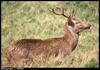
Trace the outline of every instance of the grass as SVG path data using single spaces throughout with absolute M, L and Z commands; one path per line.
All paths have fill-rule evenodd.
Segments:
M 89 67 L 99 67 L 97 61 L 96 63 L 95 59 L 93 59 L 84 66 Z
M 44 2 L 44 1 L 37 2 L 39 1 L 33 2 L 35 1 L 29 1 L 25 2 L 21 1 L 20 2 L 16 1 L 2 1 L 1 4 L 1 39 L 2 39 L 1 43 L 2 47 L 1 48 L 2 60 L 2 64 L 6 63 L 5 57 L 3 57 L 4 49 L 8 46 L 11 41 L 14 41 L 20 39 L 26 38 L 30 38 L 34 39 L 35 38 L 39 38 L 43 39 L 55 37 L 63 36 L 64 33 L 63 28 L 64 24 L 66 20 L 67 19 L 62 16 L 59 16 L 52 13 L 51 9 L 55 8 L 57 6 L 62 6 L 67 9 L 65 10 L 75 9 L 76 11 L 76 17 L 80 19 L 80 20 L 84 20 L 88 22 L 92 25 L 91 29 L 80 33 L 79 41 L 76 49 L 69 55 L 64 58 L 56 57 L 58 58 L 53 58 L 51 57 L 48 61 L 46 60 L 41 59 L 41 62 L 36 63 L 38 64 L 33 64 L 32 67 L 75 67 L 97 67 L 98 69 L 99 65 L 99 44 L 99 10 L 99 2 L 97 1 L 77 1 L 73 2 L 69 1 L 60 1 L 56 2 L 52 1 L 53 2 L 48 1 Z

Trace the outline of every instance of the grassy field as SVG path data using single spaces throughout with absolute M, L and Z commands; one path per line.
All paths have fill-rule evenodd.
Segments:
M 80 33 L 79 41 L 76 49 L 69 55 L 64 58 L 56 57 L 58 58 L 51 58 L 47 61 L 41 60 L 42 61 L 36 64 L 32 65 L 32 67 L 68 67 L 66 68 L 72 67 L 76 68 L 77 67 L 83 67 L 81 68 L 88 67 L 99 67 L 99 29 L 99 2 L 97 1 L 91 2 L 93 1 L 88 2 L 84 1 L 70 2 L 72 1 L 61 1 L 53 2 L 48 1 L 44 2 L 43 1 L 39 2 L 38 1 L 34 2 L 29 1 L 25 2 L 19 1 L 21 2 L 15 1 L 2 1 L 1 6 L 1 40 L 2 38 L 1 43 L 2 47 L 1 48 L 2 64 L 6 64 L 6 60 L 3 53 L 4 53 L 4 49 L 8 46 L 11 41 L 14 41 L 20 39 L 26 38 L 30 38 L 34 39 L 35 38 L 40 39 L 45 39 L 55 37 L 60 37 L 64 35 L 63 27 L 65 22 L 66 22 L 66 18 L 65 17 L 56 15 L 50 10 L 58 6 L 63 6 L 67 10 L 74 9 L 72 8 L 76 9 L 76 17 L 80 19 L 80 20 L 84 20 L 91 24 L 92 26 L 90 30 L 84 31 Z

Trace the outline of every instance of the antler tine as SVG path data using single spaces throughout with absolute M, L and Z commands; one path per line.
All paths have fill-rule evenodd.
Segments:
M 55 13 L 57 15 L 64 15 L 62 16 L 67 17 L 69 16 L 65 15 L 64 8 L 60 7 L 62 8 L 56 7 L 56 9 L 52 9 L 53 13 Z
M 75 16 L 76 9 L 75 11 L 74 7 L 71 11 L 71 15 L 72 17 Z

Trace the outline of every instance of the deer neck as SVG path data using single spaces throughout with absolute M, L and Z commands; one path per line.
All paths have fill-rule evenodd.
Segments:
M 66 41 L 69 45 L 68 47 L 70 47 L 73 51 L 75 49 L 78 42 L 78 38 L 79 36 L 71 26 L 66 25 L 66 27 L 64 29 L 65 32 L 64 37 Z

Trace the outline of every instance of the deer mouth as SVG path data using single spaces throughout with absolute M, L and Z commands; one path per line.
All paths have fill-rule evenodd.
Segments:
M 90 29 L 91 25 L 90 24 L 83 29 Z
M 80 34 L 78 32 L 81 32 L 85 30 L 90 29 L 91 25 L 88 25 L 88 26 L 81 28 L 77 31 L 77 35 L 78 34 Z
M 83 28 L 86 29 L 90 29 L 90 27 L 85 27 L 87 28 Z

